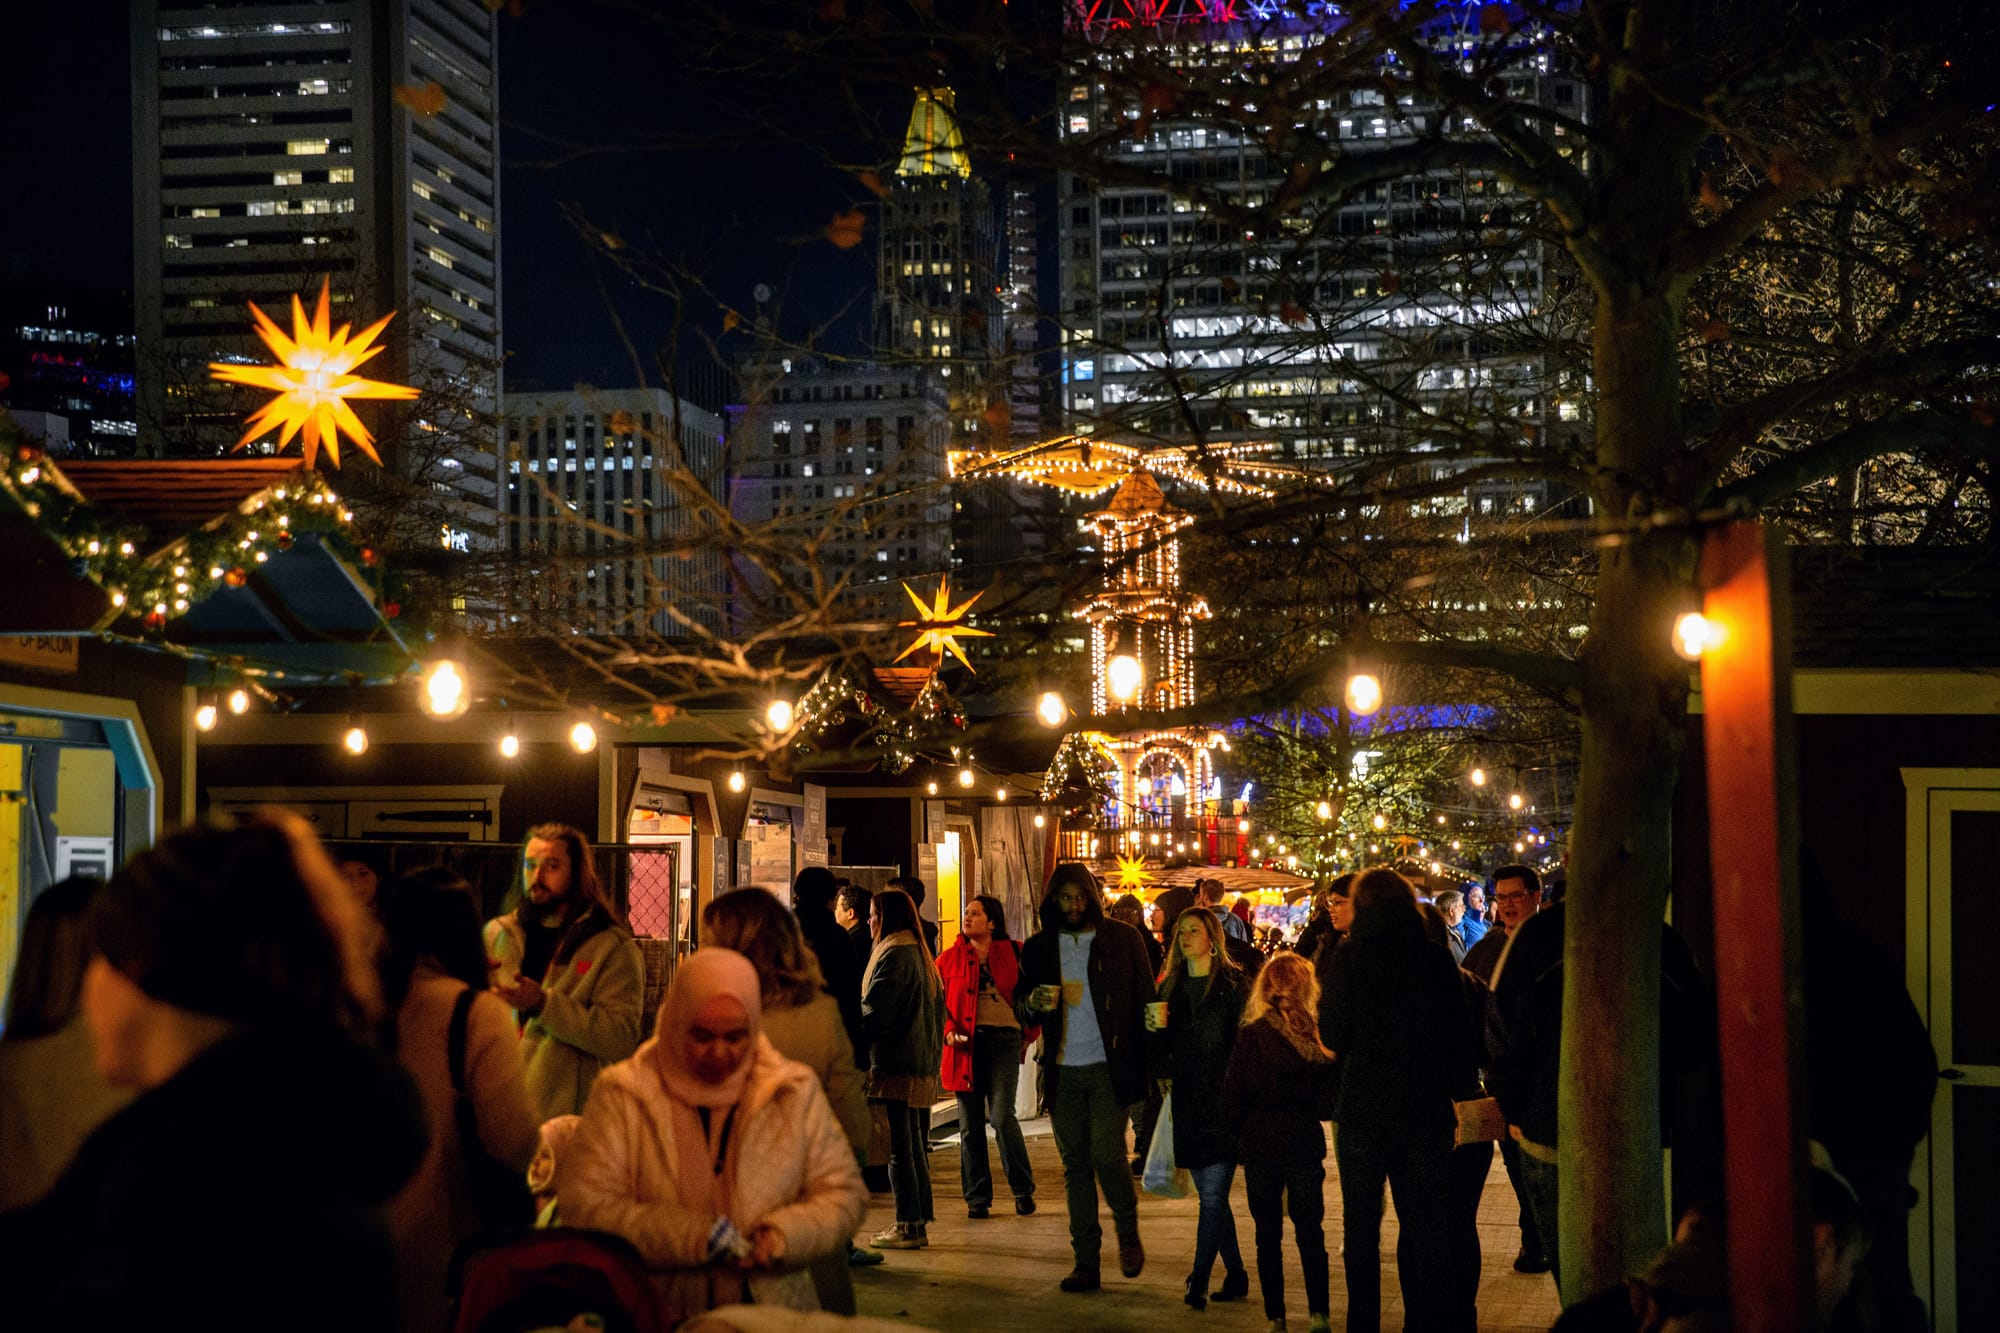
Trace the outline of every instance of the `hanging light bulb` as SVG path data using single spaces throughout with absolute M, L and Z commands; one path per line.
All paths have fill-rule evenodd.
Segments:
M 1069 715 L 1068 706 L 1060 694 L 1050 691 L 1042 694 L 1037 703 L 1037 717 L 1043 725 L 1051 728 L 1060 727 Z
M 939 790 L 938 783 L 934 780 L 927 782 L 927 795 L 936 796 Z
M 513 759 L 519 756 L 520 750 L 520 742 L 518 736 L 510 731 L 502 736 L 498 742 L 498 749 L 501 756 L 507 759 Z
M 770 730 L 777 733 L 783 733 L 790 730 L 795 719 L 795 709 L 789 701 L 782 699 L 775 699 L 768 704 L 765 713 L 765 721 Z
M 1046 824 L 1045 816 L 1039 812 L 1034 815 L 1033 822 L 1035 828 L 1044 828 Z
M 241 688 L 236 688 L 229 693 L 226 700 L 228 709 L 232 715 L 242 715 L 246 713 L 250 705 L 250 697 L 247 691 Z
M 1364 672 L 1357 672 L 1349 677 L 1346 686 L 1345 697 L 1348 709 L 1357 716 L 1369 716 L 1379 710 L 1383 701 L 1381 683 L 1375 675 Z
M 976 776 L 970 767 L 963 767 L 959 770 L 958 781 L 960 786 L 969 788 L 975 783 Z
M 1317 818 L 1324 820 L 1331 819 L 1332 809 L 1330 802 L 1326 800 L 1322 800 L 1317 803 L 1315 811 Z
M 1137 659 L 1131 655 L 1121 654 L 1111 659 L 1107 666 L 1106 679 L 1111 696 L 1120 703 L 1128 703 L 1138 694 L 1143 678 L 1143 669 Z
M 365 753 L 369 747 L 369 738 L 365 729 L 358 725 L 352 725 L 346 731 L 342 739 L 342 745 L 346 752 L 353 756 L 359 756 Z
M 598 737 L 594 727 L 588 721 L 579 721 L 570 729 L 569 738 L 572 747 L 579 753 L 589 753 L 597 747 Z
M 1688 661 L 1697 661 L 1710 649 L 1720 646 L 1726 640 L 1726 633 L 1722 625 L 1698 612 L 1686 612 L 1677 617 L 1673 628 L 1672 639 L 1675 652 Z
M 1486 783 L 1488 777 L 1482 768 L 1475 767 L 1471 770 L 1469 777 L 1472 784 L 1476 787 L 1483 787 Z
M 747 783 L 746 775 L 740 770 L 730 772 L 727 782 L 728 789 L 734 793 L 740 793 L 745 790 Z
M 1524 798 L 1520 793 L 1514 793 L 1509 795 L 1508 802 L 1509 808 L 1513 810 L 1518 810 L 1522 809 L 1525 803 Z
M 1005 802 L 1008 798 L 1008 790 L 1003 786 L 996 789 L 996 801 Z
M 1386 830 L 1388 820 L 1384 815 L 1377 813 L 1372 818 L 1371 823 L 1373 828 L 1378 831 Z
M 455 660 L 442 659 L 429 665 L 422 674 L 421 685 L 424 710 L 433 716 L 441 718 L 457 717 L 466 712 L 470 701 L 469 685 L 463 666 Z
M 212 731 L 217 724 L 218 718 L 218 708 L 212 703 L 204 703 L 195 710 L 193 721 L 197 730 L 205 733 Z

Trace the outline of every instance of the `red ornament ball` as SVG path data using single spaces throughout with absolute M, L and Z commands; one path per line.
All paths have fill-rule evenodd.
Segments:
M 147 612 L 143 619 L 143 625 L 149 629 L 159 629 L 164 626 L 166 619 L 165 615 L 157 611 Z
M 286 551 L 292 548 L 294 539 L 292 532 L 281 530 L 274 539 L 279 550 Z
M 382 611 L 385 618 L 393 619 L 399 616 L 402 609 L 399 602 L 391 601 L 383 604 Z
M 359 556 L 363 564 L 367 566 L 375 566 L 379 560 L 379 554 L 374 547 L 363 547 L 360 551 Z
M 232 567 L 224 574 L 224 581 L 229 587 L 236 588 L 242 587 L 247 583 L 248 577 L 246 570 L 241 567 Z

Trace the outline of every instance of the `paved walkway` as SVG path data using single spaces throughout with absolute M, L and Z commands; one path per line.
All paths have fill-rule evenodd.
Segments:
M 1165 1200 L 1140 1192 L 1140 1228 L 1149 1261 L 1140 1279 L 1119 1278 L 1109 1215 L 1105 1213 L 1105 1288 L 1091 1295 L 1062 1294 L 1055 1284 L 1071 1267 L 1059 1158 L 1045 1118 L 1023 1124 L 1038 1185 L 1038 1213 L 1018 1218 L 1004 1190 L 989 1221 L 967 1220 L 961 1200 L 955 1139 L 931 1153 L 936 1214 L 928 1250 L 890 1253 L 883 1265 L 854 1270 L 860 1314 L 902 1321 L 946 1333 L 984 1333 L 1020 1329 L 1088 1329 L 1119 1333 L 1262 1333 L 1264 1322 L 1251 1251 L 1251 1226 L 1239 1171 L 1232 1201 L 1253 1284 L 1249 1298 L 1238 1304 L 1211 1304 L 1200 1314 L 1185 1308 L 1180 1296 L 1192 1254 L 1197 1207 L 1194 1200 Z M 1560 1309 L 1550 1277 L 1516 1274 L 1510 1266 L 1519 1249 L 1515 1200 L 1497 1157 L 1480 1207 L 1484 1260 L 1479 1307 L 1480 1333 L 1543 1333 Z M 1332 1269 L 1333 1326 L 1342 1329 L 1346 1303 L 1339 1258 L 1340 1196 L 1329 1152 L 1326 1230 Z M 1402 1308 L 1393 1259 L 1396 1225 L 1392 1206 L 1384 1220 L 1383 1330 L 1390 1333 L 1402 1326 Z M 1301 1274 L 1287 1223 L 1287 1290 L 1290 1328 L 1304 1333 L 1307 1323 Z M 872 1195 L 862 1240 L 894 1223 L 891 1198 Z M 1219 1262 L 1212 1285 L 1222 1279 Z

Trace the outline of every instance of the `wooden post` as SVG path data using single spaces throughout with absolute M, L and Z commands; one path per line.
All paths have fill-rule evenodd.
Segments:
M 1789 598 L 1783 550 L 1760 524 L 1743 521 L 1708 533 L 1701 556 L 1705 615 L 1720 635 L 1700 658 L 1715 917 L 1715 974 L 1723 1096 L 1727 1244 L 1735 1328 L 1740 1333 L 1793 1333 L 1812 1324 L 1812 1266 L 1806 1211 L 1807 1158 L 1803 1114 L 1802 1017 L 1795 857 L 1797 806 L 1790 707 Z

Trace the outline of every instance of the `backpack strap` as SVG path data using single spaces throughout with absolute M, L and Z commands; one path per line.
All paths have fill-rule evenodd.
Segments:
M 454 1093 L 462 1098 L 466 1092 L 465 1063 L 469 1014 L 476 992 L 468 985 L 459 994 L 455 1002 L 448 1029 L 448 1065 Z

